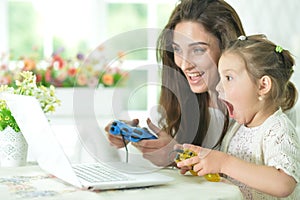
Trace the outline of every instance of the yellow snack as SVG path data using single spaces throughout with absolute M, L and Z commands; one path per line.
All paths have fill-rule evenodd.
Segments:
M 198 155 L 194 152 L 187 149 L 181 150 L 183 149 L 177 149 L 176 151 L 178 152 L 176 157 L 175 158 L 175 162 L 177 163 L 184 160 L 188 159 L 192 157 L 196 156 Z M 222 179 L 221 178 L 219 174 L 207 174 L 203 177 L 207 178 L 205 179 L 212 182 L 218 182 Z M 189 170 L 192 175 L 197 176 L 197 173 L 195 171 L 191 170 Z

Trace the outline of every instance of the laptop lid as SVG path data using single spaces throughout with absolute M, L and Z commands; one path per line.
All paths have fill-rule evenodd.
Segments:
M 141 173 L 128 174 L 135 179 L 129 182 L 120 182 L 120 185 L 117 184 L 105 183 L 94 184 L 90 186 L 81 183 L 75 173 L 69 160 L 55 136 L 49 123 L 36 98 L 29 96 L 12 94 L 2 93 L 0 98 L 5 99 L 7 104 L 18 124 L 39 165 L 42 169 L 73 185 L 80 188 L 103 189 L 124 188 L 148 186 L 161 184 L 169 182 L 174 179 L 157 173 L 149 173 L 149 170 L 145 173 L 139 172 Z M 119 164 L 121 164 L 120 171 L 124 172 L 126 167 L 132 168 L 124 163 L 116 163 L 112 168 L 118 168 Z
M 72 168 L 68 159 L 54 135 L 50 125 L 36 98 L 29 96 L 3 93 L 0 97 L 6 100 L 6 103 L 11 111 L 27 142 L 30 147 L 33 151 L 34 156 L 39 165 L 42 169 L 71 184 L 78 187 L 81 187 L 81 184 L 78 180 Z

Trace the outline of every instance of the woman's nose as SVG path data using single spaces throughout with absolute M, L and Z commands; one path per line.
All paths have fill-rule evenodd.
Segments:
M 194 65 L 193 65 L 191 60 L 187 57 L 183 57 L 181 61 L 180 68 L 183 70 L 181 71 L 186 71 L 192 69 Z

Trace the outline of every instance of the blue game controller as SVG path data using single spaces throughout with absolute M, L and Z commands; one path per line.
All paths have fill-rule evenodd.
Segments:
M 139 142 L 140 140 L 149 139 L 157 139 L 157 137 L 150 132 L 147 128 L 143 128 L 131 126 L 121 121 L 117 120 L 114 120 L 110 128 L 109 132 L 114 135 L 121 135 L 125 138 L 124 139 L 130 142 Z

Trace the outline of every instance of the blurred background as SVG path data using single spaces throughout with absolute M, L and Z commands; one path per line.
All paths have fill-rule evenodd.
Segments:
M 176 4 L 177 0 L 80 0 L 73 1 L 68 0 L 0 0 L 0 42 L 1 64 L 23 59 L 27 57 L 34 57 L 35 59 L 46 60 L 52 56 L 54 52 L 59 53 L 62 58 L 66 60 L 74 58 L 79 53 L 86 55 L 103 43 L 113 37 L 128 31 L 145 28 L 163 28 L 172 10 Z M 285 48 L 290 50 L 295 57 L 296 61 L 295 71 L 293 79 L 299 90 L 300 82 L 300 69 L 298 69 L 300 52 L 300 25 L 297 20 L 300 7 L 300 1 L 263 0 L 242 1 L 236 0 L 227 0 L 236 10 L 240 16 L 247 34 L 265 33 L 273 41 Z M 151 109 L 156 102 L 158 91 L 158 87 L 151 88 L 146 85 L 139 87 L 149 78 L 155 76 L 159 80 L 159 75 L 151 71 L 149 67 L 139 67 L 139 69 L 131 72 L 127 84 L 133 88 L 140 87 L 126 105 L 129 110 L 136 111 L 143 111 Z M 144 49 L 129 53 L 122 62 L 121 70 L 130 70 L 156 61 L 155 52 Z M 140 35 L 139 40 L 144 45 L 155 42 L 153 34 L 148 36 Z M 132 40 L 124 40 L 122 45 L 131 45 Z M 299 101 L 297 107 L 297 113 L 300 113 Z M 300 124 L 300 116 L 297 123 Z

